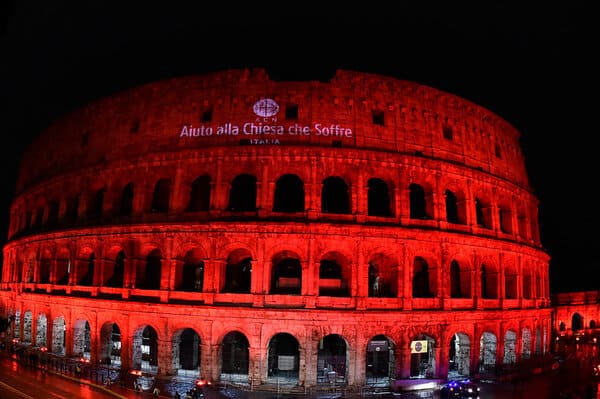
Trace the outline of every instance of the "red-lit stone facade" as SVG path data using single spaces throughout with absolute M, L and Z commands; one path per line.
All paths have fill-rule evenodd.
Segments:
M 560 336 L 583 335 L 600 336 L 600 291 L 586 291 L 582 292 L 560 293 L 553 296 L 554 317 L 553 324 L 553 330 Z
M 9 336 L 61 355 L 79 356 L 163 375 L 183 374 L 260 386 L 278 381 L 285 387 L 338 383 L 356 387 L 366 384 L 387 384 L 396 379 L 470 375 L 548 351 L 551 326 L 547 256 L 540 244 L 537 217 L 538 202 L 529 186 L 516 130 L 498 116 L 464 99 L 419 84 L 368 74 L 340 71 L 328 82 L 282 82 L 270 80 L 262 70 L 233 70 L 202 76 L 185 77 L 145 85 L 97 101 L 61 119 L 40 135 L 23 156 L 4 259 L 0 301 L 3 314 L 16 316 Z

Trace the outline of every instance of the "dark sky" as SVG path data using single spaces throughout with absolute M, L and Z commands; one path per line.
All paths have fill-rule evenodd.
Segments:
M 2 246 L 6 241 L 9 205 L 13 196 L 19 156 L 29 141 L 52 120 L 93 99 L 149 81 L 228 68 L 265 67 L 273 79 L 329 79 L 337 68 L 379 73 L 433 86 L 476 102 L 502 116 L 522 132 L 521 142 L 533 189 L 540 200 L 541 241 L 551 256 L 551 283 L 553 291 L 600 289 L 599 258 L 596 248 L 600 204 L 595 193 L 598 180 L 597 120 L 598 63 L 595 59 L 600 48 L 592 10 L 582 2 L 524 2 L 520 1 L 446 2 L 434 5 L 416 1 L 394 3 L 397 9 L 387 9 L 366 3 L 359 9 L 351 9 L 350 2 L 338 10 L 316 9 L 305 3 L 280 2 L 297 9 L 288 11 L 253 2 L 241 9 L 228 3 L 221 7 L 207 6 L 207 2 L 55 1 L 3 1 L 0 6 L 0 119 L 4 140 L 2 147 L 2 194 L 0 226 Z

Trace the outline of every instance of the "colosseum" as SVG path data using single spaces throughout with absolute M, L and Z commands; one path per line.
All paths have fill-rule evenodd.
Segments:
M 0 303 L 1 315 L 15 318 L 8 332 L 9 339 L 65 357 L 83 357 L 95 362 L 158 376 L 185 376 L 249 385 L 257 389 L 280 383 L 283 389 L 337 384 L 349 387 L 392 384 L 403 380 L 470 376 L 549 352 L 552 322 L 548 277 L 549 257 L 540 243 L 537 199 L 529 183 L 517 130 L 501 117 L 465 99 L 421 84 L 367 73 L 340 70 L 328 81 L 275 81 L 262 69 L 235 69 L 150 83 L 97 100 L 55 121 L 33 141 L 22 156 L 3 261 Z

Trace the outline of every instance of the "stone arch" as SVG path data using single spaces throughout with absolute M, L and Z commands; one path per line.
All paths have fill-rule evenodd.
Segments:
M 511 205 L 510 200 L 506 198 L 501 198 L 498 204 L 498 218 L 500 231 L 505 234 L 513 234 L 514 230 L 513 225 L 513 211 Z
M 496 367 L 497 339 L 496 335 L 491 332 L 486 331 L 481 334 L 480 340 L 480 345 L 479 368 L 479 372 L 484 373 L 489 372 L 493 372 Z
M 71 264 L 71 257 L 70 250 L 66 247 L 61 247 L 56 251 L 55 262 L 55 276 L 54 278 L 57 285 L 67 285 L 69 282 L 69 277 L 74 271 L 74 265 Z
M 521 339 L 522 343 L 521 350 L 521 357 L 524 361 L 525 360 L 529 359 L 531 356 L 531 351 L 532 347 L 531 346 L 532 338 L 531 333 L 531 329 L 523 326 L 522 331 L 522 335 Z
M 193 292 L 202 292 L 204 285 L 204 273 L 205 269 L 204 260 L 204 251 L 197 247 L 194 247 L 187 250 L 183 257 L 177 260 L 177 263 L 175 273 L 175 289 L 177 290 Z
M 110 249 L 108 257 L 102 264 L 103 269 L 102 274 L 104 280 L 103 285 L 110 287 L 122 288 L 124 284 L 125 264 L 127 258 L 125 250 L 120 246 L 115 246 Z
M 51 349 L 52 353 L 62 356 L 66 355 L 66 324 L 64 316 L 58 316 L 53 320 L 52 327 L 52 344 Z
M 149 325 L 145 325 L 138 328 L 133 335 L 132 350 L 132 364 L 133 368 L 152 373 L 156 373 L 158 368 L 158 346 L 158 335 L 156 329 Z
M 302 271 L 302 267 L 299 255 L 295 252 L 286 250 L 275 254 L 272 259 L 271 286 L 270 292 L 273 294 L 285 294 L 298 295 L 301 293 Z
M 231 331 L 224 336 L 221 342 L 221 381 L 242 382 L 246 383 L 248 378 L 249 366 L 249 350 L 250 346 L 248 340 L 244 334 L 238 331 Z
M 518 275 L 517 268 L 513 264 L 509 263 L 504 265 L 504 294 L 506 299 L 517 299 L 518 295 Z
M 155 290 L 160 289 L 162 270 L 162 262 L 163 256 L 161 250 L 158 248 L 154 248 L 148 252 L 144 262 L 138 262 L 136 273 L 136 287 L 142 289 L 150 289 Z
M 47 347 L 48 343 L 47 342 L 47 318 L 44 313 L 40 313 L 37 318 L 36 323 L 36 347 Z
M 321 339 L 318 344 L 317 351 L 317 384 L 326 384 L 337 383 L 344 384 L 346 380 L 347 367 L 349 356 L 349 345 L 346 339 L 340 335 L 336 334 L 329 334 Z
M 32 337 L 33 331 L 32 333 L 33 323 L 33 315 L 32 311 L 28 310 L 24 312 L 23 317 L 23 342 L 26 343 L 32 343 Z
M 173 335 L 172 346 L 172 368 L 177 375 L 200 377 L 201 341 L 199 334 L 193 328 L 185 328 L 178 331 Z
M 292 335 L 288 333 L 277 333 L 270 338 L 267 348 L 267 383 L 281 383 L 282 379 L 285 385 L 298 384 L 300 365 L 300 345 L 298 340 Z
M 87 286 L 91 286 L 93 283 L 95 265 L 96 261 L 94 251 L 91 246 L 85 246 L 80 249 L 76 263 L 75 268 L 75 277 L 77 285 Z
M 467 262 L 455 258 L 450 261 L 449 270 L 450 298 L 471 298 L 471 286 L 472 272 Z
M 350 296 L 351 271 L 351 263 L 349 259 L 339 251 L 331 251 L 324 254 L 320 259 L 319 274 L 319 295 L 324 296 Z
M 171 178 L 161 178 L 155 183 L 150 206 L 150 211 L 156 213 L 166 213 L 169 211 L 171 190 Z
M 524 299 L 533 299 L 533 287 L 534 281 L 532 273 L 528 265 L 524 265 L 522 273 L 522 295 Z
M 412 271 L 412 298 L 430 298 L 435 297 L 435 295 L 437 284 L 437 277 L 434 268 L 432 268 L 429 262 L 423 256 L 415 256 L 413 260 Z
M 448 187 L 444 192 L 445 203 L 446 219 L 448 223 L 465 225 L 467 223 L 466 214 L 467 216 L 466 201 L 466 197 L 463 190 L 453 187 Z
M 48 284 L 51 282 L 50 280 L 52 264 L 52 256 L 49 250 L 43 250 L 42 253 L 39 265 L 39 270 L 37 278 L 37 282 L 41 284 Z
M 190 189 L 189 200 L 187 208 L 187 212 L 195 212 L 208 211 L 210 208 L 211 186 L 211 177 L 207 174 L 197 177 L 191 184 Z
M 395 345 L 392 339 L 385 335 L 381 334 L 372 337 L 367 344 L 366 353 L 366 380 L 368 385 L 382 385 L 389 386 L 392 380 L 395 376 Z
M 489 195 L 483 193 L 479 193 L 475 198 L 475 207 L 476 225 L 482 228 L 489 229 L 493 229 L 492 222 L 492 208 L 491 201 Z
M 110 366 L 119 368 L 121 365 L 121 347 L 122 343 L 121 330 L 116 322 L 107 322 L 103 324 L 100 333 L 100 357 L 99 361 Z
M 292 174 L 283 174 L 275 181 L 275 188 L 273 204 L 273 212 L 303 212 L 305 208 L 305 198 L 304 183 L 299 176 Z
M 134 195 L 134 182 L 129 182 L 123 186 L 119 200 L 119 201 L 116 207 L 120 216 L 131 216 L 133 211 Z
M 484 260 L 480 265 L 480 282 L 480 294 L 482 298 L 487 299 L 494 299 L 498 298 L 498 269 L 495 263 L 488 260 Z
M 240 174 L 233 178 L 230 184 L 228 210 L 232 211 L 241 212 L 256 211 L 257 203 L 257 180 L 254 175 L 246 174 Z
M 583 318 L 580 313 L 576 312 L 572 315 L 571 320 L 571 330 L 575 332 L 583 329 L 584 327 L 584 323 Z
M 321 213 L 344 214 L 349 214 L 351 211 L 351 199 L 350 186 L 341 176 L 329 176 L 322 181 L 321 202 Z
M 468 376 L 470 373 L 470 366 L 471 344 L 468 334 L 461 332 L 457 332 L 451 336 L 449 351 L 448 379 Z
M 73 328 L 73 355 L 83 359 L 91 360 L 91 329 L 90 324 L 87 320 L 83 319 L 79 319 L 74 322 Z
M 436 366 L 435 345 L 436 341 L 433 337 L 423 333 L 421 333 L 416 335 L 410 344 L 411 355 L 410 358 L 410 378 L 433 378 L 435 375 Z
M 396 257 L 382 252 L 373 253 L 369 258 L 368 266 L 368 296 L 373 297 L 396 297 L 399 291 L 398 286 L 398 281 L 399 265 Z
M 512 365 L 516 363 L 517 359 L 516 353 L 517 333 L 512 330 L 506 330 L 504 338 L 504 348 L 503 363 L 505 364 Z
M 409 214 L 411 219 L 418 219 L 425 220 L 433 218 L 433 191 L 429 185 L 418 184 L 413 182 L 409 186 L 409 208 L 410 212 Z
M 250 251 L 244 248 L 239 248 L 230 252 L 227 258 L 225 266 L 225 277 L 222 292 L 239 293 L 250 293 L 251 288 L 252 266 L 253 257 Z
M 393 206 L 393 197 L 391 187 L 386 181 L 380 178 L 374 177 L 368 180 L 367 185 L 367 197 L 368 207 L 367 212 L 369 216 L 392 217 L 394 213 Z

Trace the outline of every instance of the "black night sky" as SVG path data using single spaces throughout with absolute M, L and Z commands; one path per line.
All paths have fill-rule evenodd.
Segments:
M 384 74 L 436 87 L 478 103 L 505 118 L 522 132 L 521 142 L 532 186 L 540 201 L 541 240 L 551 256 L 551 287 L 553 292 L 600 289 L 597 225 L 600 221 L 600 202 L 597 194 L 599 153 L 597 149 L 598 53 L 600 47 L 591 8 L 579 2 L 448 2 L 433 5 L 422 2 L 393 2 L 395 9 L 369 5 L 353 10 L 349 1 L 342 10 L 315 8 L 303 3 L 280 2 L 297 9 L 270 8 L 253 1 L 241 9 L 233 4 L 208 7 L 206 2 L 5 1 L 0 4 L 0 122 L 2 133 L 2 200 L 0 204 L 0 246 L 6 243 L 9 207 L 14 195 L 19 156 L 29 141 L 52 120 L 96 98 L 153 80 L 230 68 L 265 67 L 273 79 L 329 79 L 337 68 Z

